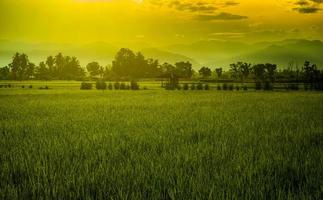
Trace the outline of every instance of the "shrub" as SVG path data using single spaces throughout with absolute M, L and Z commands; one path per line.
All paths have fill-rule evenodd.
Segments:
M 273 90 L 273 86 L 272 83 L 271 83 L 267 81 L 268 82 L 265 82 L 264 86 L 264 90 Z
M 210 88 L 208 84 L 205 84 L 204 87 L 205 90 L 209 90 Z
M 92 83 L 82 82 L 81 84 L 81 88 L 79 89 L 84 90 L 91 90 L 92 88 Z M 42 87 L 39 89 L 44 89 Z
M 109 83 L 108 88 L 110 90 L 114 89 L 113 88 L 113 87 L 112 83 Z
M 232 91 L 234 87 L 231 83 L 228 88 L 231 92 Z
M 198 89 L 196 90 L 203 90 L 203 84 L 199 83 L 196 88 Z
M 238 92 L 240 90 L 240 86 L 237 86 L 235 87 Z
M 183 90 L 188 90 L 189 88 L 188 82 L 187 84 L 186 82 L 183 86 Z
M 96 84 L 96 89 L 101 90 L 106 90 L 107 88 L 107 84 L 103 81 L 97 81 Z
M 133 90 L 139 90 L 139 86 L 137 82 L 135 81 L 131 81 L 130 86 L 132 91 Z
M 217 85 L 217 90 L 222 90 L 221 86 L 219 85 Z
M 228 86 L 227 83 L 224 83 L 222 86 L 223 91 L 224 90 L 228 90 Z
M 2 86 L 4 85 L 0 85 L 0 88 L 4 87 Z
M 195 84 L 193 84 L 195 83 L 191 84 L 191 90 L 195 90 L 196 88 Z
M 262 88 L 262 83 L 260 82 L 256 82 L 255 85 L 255 89 L 257 90 L 261 90 Z
M 119 82 L 115 82 L 114 84 L 114 88 L 115 90 L 119 90 L 120 88 L 120 83 Z
M 8 88 L 11 88 L 11 84 L 8 84 Z
M 183 89 L 182 88 L 181 85 L 177 85 L 176 89 L 179 90 Z
M 125 90 L 126 88 L 125 82 L 124 84 L 123 81 L 120 85 L 120 90 Z
M 43 87 L 39 87 L 40 90 L 48 90 L 50 88 L 47 86 Z M 91 85 L 91 87 L 92 87 L 92 86 Z
M 125 88 L 126 90 L 130 90 L 130 88 L 131 88 L 129 84 L 126 84 Z
M 243 88 L 244 91 L 247 91 L 248 89 L 247 85 L 244 85 Z
M 20 87 L 24 89 L 26 87 L 23 85 Z
M 145 85 L 143 89 L 146 90 L 148 89 Z
M 29 85 L 29 89 L 32 89 L 34 87 L 31 85 Z

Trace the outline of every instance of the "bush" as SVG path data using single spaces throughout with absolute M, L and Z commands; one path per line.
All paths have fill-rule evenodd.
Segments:
M 0 85 L 0 88 L 4 87 L 2 86 L 4 85 Z
M 34 87 L 31 85 L 29 85 L 29 89 L 32 89 Z
M 227 83 L 224 83 L 222 86 L 223 91 L 224 90 L 228 90 L 228 86 Z
M 264 86 L 264 90 L 273 90 L 273 86 L 272 83 L 268 82 L 265 82 Z
M 205 90 L 209 90 L 210 88 L 208 84 L 205 84 L 204 87 Z
M 126 84 L 125 88 L 126 90 L 130 90 L 130 88 L 131 88 L 129 84 Z
M 112 83 L 109 83 L 108 88 L 110 90 L 114 89 L 113 88 L 113 87 Z
M 92 88 L 92 83 L 82 82 L 81 84 L 81 88 L 79 89 L 84 90 L 91 90 Z M 39 89 L 44 89 L 42 87 Z
M 236 86 L 236 90 L 239 91 L 240 90 L 240 86 Z
M 11 84 L 6 85 L 9 87 L 7 88 L 11 88 Z
M 231 86 L 230 84 L 228 88 L 231 92 L 232 91 L 234 87 L 231 83 Z
M 262 83 L 260 82 L 256 82 L 255 85 L 255 89 L 257 90 L 261 90 L 262 88 Z
M 96 84 L 96 89 L 101 90 L 106 90 L 107 88 L 107 84 L 103 81 L 97 81 Z
M 135 81 L 131 81 L 130 86 L 132 91 L 133 90 L 139 90 L 139 86 L 137 82 Z
M 115 82 L 114 84 L 114 88 L 115 90 L 119 90 L 120 88 L 120 83 L 119 82 Z
M 248 89 L 247 85 L 244 85 L 243 88 L 244 91 L 247 91 Z
M 222 90 L 221 86 L 219 85 L 217 85 L 217 90 Z
M 203 84 L 199 83 L 196 88 L 198 89 L 196 90 L 203 90 Z
M 188 82 L 187 84 L 186 82 L 183 86 L 183 90 L 188 90 L 189 88 Z
M 48 90 L 50 88 L 47 86 L 43 87 L 38 88 L 41 90 Z M 92 85 L 91 86 L 92 88 Z
M 23 89 L 26 87 L 23 85 L 20 87 Z
M 120 90 L 125 90 L 126 88 L 125 82 L 124 84 L 123 81 L 120 85 Z
M 179 90 L 183 89 L 182 88 L 181 85 L 177 85 L 176 89 Z

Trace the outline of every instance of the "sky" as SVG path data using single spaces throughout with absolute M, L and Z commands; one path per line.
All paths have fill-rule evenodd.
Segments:
M 38 42 L 73 43 L 84 43 L 100 41 L 112 43 L 126 43 L 145 42 L 156 46 L 180 43 L 190 43 L 202 40 L 231 40 L 249 42 L 268 41 L 292 38 L 318 39 L 323 41 L 323 0 L 197 0 L 0 0 L 0 39 L 15 41 Z

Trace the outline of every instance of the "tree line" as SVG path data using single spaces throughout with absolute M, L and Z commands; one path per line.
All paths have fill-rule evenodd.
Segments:
M 213 70 L 209 67 L 203 66 L 196 73 L 193 69 L 191 62 L 178 62 L 174 64 L 166 63 L 160 64 L 158 60 L 149 58 L 145 58 L 143 54 L 139 52 L 135 53 L 131 49 L 123 48 L 116 53 L 115 57 L 110 66 L 103 67 L 97 62 L 88 63 L 85 67 L 81 67 L 79 60 L 75 57 L 65 56 L 60 52 L 55 56 L 48 56 L 46 60 L 41 62 L 37 65 L 31 62 L 26 54 L 16 53 L 13 57 L 11 63 L 4 67 L 0 68 L 0 79 L 5 80 L 28 80 L 32 79 L 41 80 L 85 80 L 89 79 L 112 80 L 131 80 L 145 78 L 170 78 L 177 79 L 181 78 L 188 79 L 196 78 L 203 79 L 232 80 L 243 83 L 246 81 L 252 81 L 261 84 L 271 84 L 277 81 L 294 82 L 298 83 L 300 82 L 309 84 L 313 88 L 321 87 L 323 76 L 323 71 L 318 69 L 316 65 L 306 61 L 301 68 L 295 68 L 291 65 L 286 69 L 278 71 L 277 65 L 269 63 L 253 65 L 245 62 L 239 62 L 231 64 L 229 70 L 225 71 L 220 67 Z

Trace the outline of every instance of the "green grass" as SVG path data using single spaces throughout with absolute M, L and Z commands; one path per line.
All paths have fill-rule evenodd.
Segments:
M 323 93 L 299 92 L 190 91 L 166 91 L 162 90 L 130 91 L 86 91 L 74 90 L 0 89 L 0 199 L 323 199 Z

